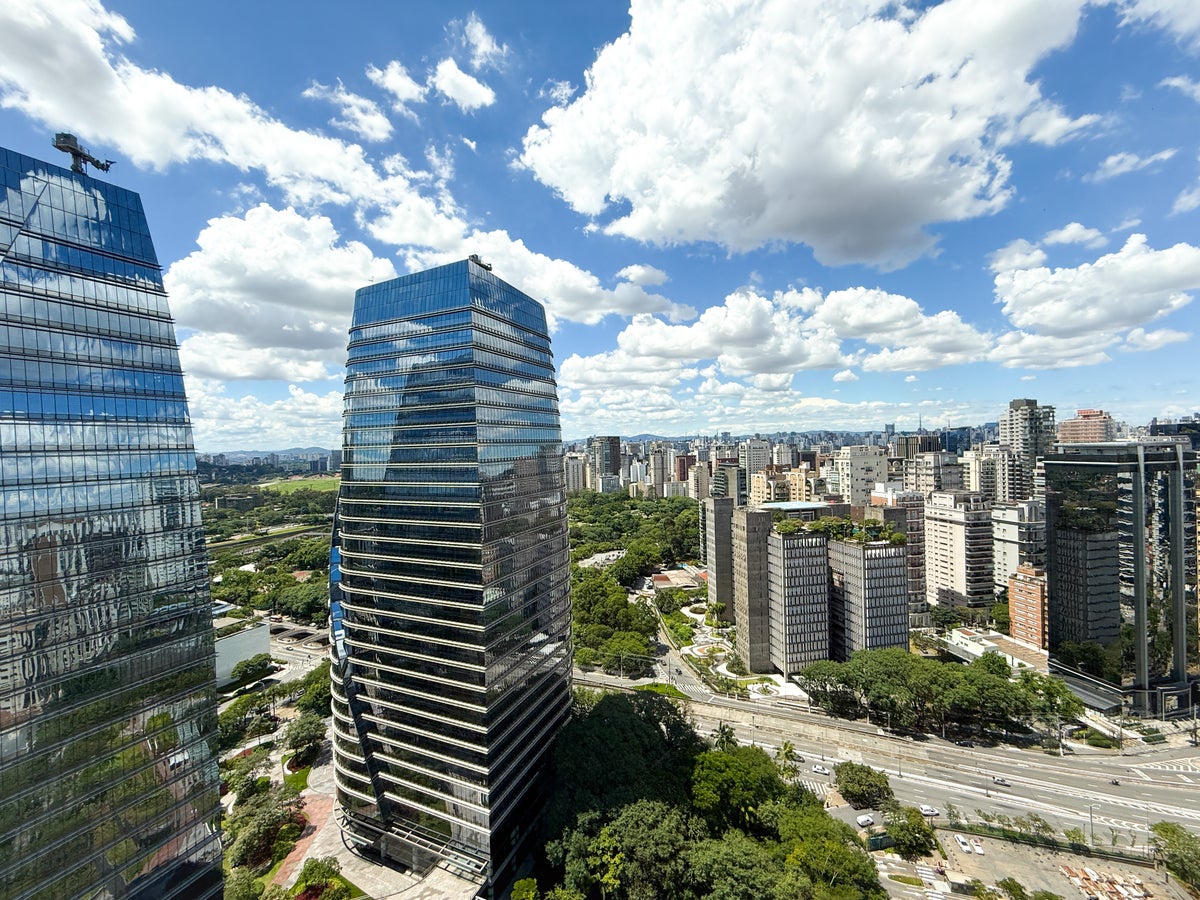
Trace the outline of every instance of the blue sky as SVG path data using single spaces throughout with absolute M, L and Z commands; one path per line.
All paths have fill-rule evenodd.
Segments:
M 53 131 L 71 130 L 98 156 L 118 160 L 108 178 L 142 193 L 170 293 L 200 451 L 339 444 L 346 329 L 356 287 L 478 252 L 506 279 L 545 303 L 553 323 L 564 435 L 847 429 L 974 423 L 994 419 L 1012 396 L 1032 396 L 1061 410 L 1098 406 L 1133 424 L 1197 410 L 1195 291 L 1200 290 L 1200 4 L 1192 0 L 960 0 L 902 5 L 861 0 L 588 3 L 165 3 L 146 0 L 12 0 L 0 6 L 0 144 L 48 159 Z

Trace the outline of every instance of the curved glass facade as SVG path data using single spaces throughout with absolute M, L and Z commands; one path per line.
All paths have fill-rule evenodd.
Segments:
M 554 368 L 542 307 L 471 259 L 362 289 L 356 294 L 346 378 L 342 479 L 334 541 L 334 754 L 340 803 L 350 837 L 417 871 L 441 861 L 502 888 L 535 825 L 543 798 L 540 775 L 552 740 L 569 711 L 571 650 L 566 512 Z
M 213 633 L 191 432 L 172 322 L 141 204 L 137 194 L 0 148 L 0 898 L 7 900 L 86 898 L 207 898 L 221 893 Z

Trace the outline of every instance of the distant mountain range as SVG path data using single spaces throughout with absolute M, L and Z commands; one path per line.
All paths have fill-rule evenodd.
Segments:
M 210 455 L 224 455 L 227 460 L 241 462 L 256 457 L 266 457 L 274 453 L 281 458 L 291 457 L 296 458 L 317 455 L 329 455 L 330 448 L 313 446 L 305 448 L 293 448 L 274 450 L 225 450 Z

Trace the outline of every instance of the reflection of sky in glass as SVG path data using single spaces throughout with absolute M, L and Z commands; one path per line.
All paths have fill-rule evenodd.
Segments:
M 0 150 L 0 419 L 0 794 L 29 813 L 0 825 L 0 884 L 15 895 L 66 896 L 125 889 L 174 898 L 219 897 L 219 842 L 209 825 L 217 805 L 211 619 L 191 436 L 174 334 L 139 198 L 119 188 Z M 97 760 L 97 766 L 70 772 L 80 759 Z M 62 828 L 46 830 L 46 815 Z

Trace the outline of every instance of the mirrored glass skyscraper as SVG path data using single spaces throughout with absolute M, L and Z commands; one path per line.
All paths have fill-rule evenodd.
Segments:
M 361 289 L 355 299 L 346 378 L 342 478 L 334 540 L 336 567 L 332 586 L 334 758 L 343 826 L 352 840 L 419 873 L 439 864 L 478 879 L 489 890 L 503 891 L 537 827 L 547 751 L 570 706 L 570 619 L 566 516 L 556 384 L 543 307 L 471 259 Z
M 192 439 L 174 331 L 140 200 L 136 193 L 0 148 L 0 875 L 0 897 L 9 900 L 88 898 L 206 898 L 221 892 L 213 637 Z

